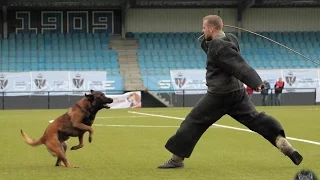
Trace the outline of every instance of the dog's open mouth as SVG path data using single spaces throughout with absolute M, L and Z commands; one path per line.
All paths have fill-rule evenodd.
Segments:
M 103 107 L 107 109 L 108 109 L 110 108 L 111 107 L 106 104 L 104 104 Z

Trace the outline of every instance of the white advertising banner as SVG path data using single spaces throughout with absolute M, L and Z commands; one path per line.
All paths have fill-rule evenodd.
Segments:
M 112 89 L 112 82 L 114 85 L 114 82 L 106 81 L 106 71 L 33 71 L 31 72 L 23 72 L 19 73 L 7 72 L 0 72 L 0 93 L 4 92 L 6 96 L 19 96 L 32 95 L 47 96 L 49 91 L 49 95 L 53 96 L 58 95 L 82 95 L 86 92 L 92 89 L 97 90 L 103 91 Z
M 67 71 L 32 71 L 31 74 L 31 87 L 32 95 L 48 95 L 48 91 L 49 91 L 49 95 L 64 95 L 68 93 L 69 89 L 69 72 Z
M 139 91 L 136 91 L 132 92 L 128 92 L 124 94 L 118 95 L 105 95 L 108 97 L 113 98 L 113 103 L 112 103 L 108 105 L 112 108 L 110 109 L 130 108 L 140 108 L 142 107 L 141 102 L 141 92 Z
M 206 79 L 205 81 L 206 74 L 206 70 L 171 70 L 170 72 L 171 78 L 171 82 L 176 94 L 203 94 L 207 92 Z
M 317 89 L 319 86 L 318 70 L 316 69 L 284 69 L 282 70 L 283 76 L 283 80 L 285 83 L 284 91 L 287 92 L 314 92 L 316 87 Z
M 256 70 L 260 76 L 262 80 L 266 80 L 270 84 L 270 88 L 273 89 L 276 82 L 281 78 L 285 83 L 283 93 L 298 92 L 314 92 L 316 88 L 316 101 L 320 103 L 320 69 L 275 69 L 271 70 Z M 201 94 L 206 93 L 207 88 L 205 78 L 206 70 L 170 70 L 171 80 L 171 84 L 176 94 L 182 94 L 184 89 L 184 94 Z
M 282 78 L 282 73 L 281 69 L 277 69 L 273 70 L 256 70 L 260 77 L 261 77 L 262 81 L 266 80 L 270 85 L 270 89 L 273 89 L 276 82 L 281 76 Z M 259 94 L 258 92 L 254 92 L 255 94 Z M 271 90 L 269 90 L 269 93 L 271 93 Z
M 0 72 L 0 93 L 4 93 L 5 96 L 21 96 L 30 95 L 31 86 L 30 79 L 30 72 L 21 72 L 17 73 L 9 72 Z
M 106 81 L 106 72 L 104 71 L 70 71 L 69 84 L 69 91 L 71 91 L 70 95 L 83 95 L 84 91 L 88 91 L 92 89 L 95 90 L 104 90 L 108 89 Z
M 261 77 L 262 81 L 266 80 L 270 84 L 270 88 L 274 88 L 274 86 L 276 82 L 281 76 L 282 78 L 282 73 L 281 69 L 276 69 L 278 70 L 256 70 L 260 77 Z

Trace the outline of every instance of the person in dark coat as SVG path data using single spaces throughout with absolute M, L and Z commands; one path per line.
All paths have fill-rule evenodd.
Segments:
M 265 86 L 265 88 L 261 91 L 262 99 L 262 105 L 265 106 L 269 105 L 269 95 L 270 85 L 265 79 L 264 82 L 263 82 Z
M 206 76 L 207 92 L 196 104 L 181 124 L 179 128 L 174 135 L 170 137 L 165 145 L 166 149 L 174 155 L 166 162 L 157 167 L 163 169 L 184 167 L 184 159 L 190 157 L 199 139 L 208 128 L 226 114 L 230 116 L 253 131 L 258 133 L 292 160 L 294 164 L 299 165 L 303 158 L 292 146 L 287 140 L 285 134 L 284 130 L 280 123 L 273 117 L 263 112 L 257 112 L 254 105 L 249 99 L 244 87 L 244 83 L 259 93 L 265 88 L 262 80 L 254 69 L 247 64 L 240 54 L 240 50 L 237 38 L 230 33 L 226 34 L 222 31 L 223 25 L 222 19 L 216 15 L 209 15 L 203 18 L 203 36 L 200 37 L 202 50 L 207 54 L 206 71 Z

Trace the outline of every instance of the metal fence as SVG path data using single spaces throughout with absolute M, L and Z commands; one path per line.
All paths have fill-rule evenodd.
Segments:
M 318 105 L 317 98 L 317 92 L 316 88 L 298 88 L 300 89 L 292 88 L 285 88 L 280 96 L 280 105 L 284 106 L 299 105 Z M 194 90 L 182 90 L 177 93 L 173 92 L 175 91 L 167 90 L 163 91 L 159 90 L 150 90 L 169 101 L 172 107 L 191 107 L 195 105 L 200 99 L 204 94 L 201 93 L 197 94 L 190 94 L 189 91 L 196 91 Z M 270 89 L 266 99 L 266 106 L 276 106 L 276 95 L 274 89 Z M 258 93 L 254 93 L 251 97 L 252 102 L 257 106 L 261 106 L 264 105 L 263 100 L 263 95 Z M 207 90 L 200 90 L 199 91 L 204 92 Z
M 82 97 L 88 91 L 68 92 L 66 91 L 62 92 L 55 91 L 43 92 L 40 94 L 28 91 L 30 92 L 0 92 L 0 109 L 4 110 L 7 109 L 56 109 L 67 108 L 71 106 Z M 142 107 L 154 107 L 155 101 L 159 101 L 147 92 L 151 91 L 167 101 L 168 101 L 171 107 L 192 107 L 199 101 L 206 91 L 205 89 L 201 90 L 183 90 L 177 92 L 173 90 L 147 90 L 149 91 L 142 90 L 141 99 L 142 103 Z M 280 103 L 281 106 L 306 105 L 317 105 L 317 93 L 316 89 L 288 89 L 284 89 L 284 93 L 281 94 Z M 275 106 L 276 97 L 273 88 L 269 92 L 267 99 L 267 106 Z M 254 93 L 251 98 L 253 103 L 257 106 L 263 105 L 263 95 Z M 119 94 L 119 91 L 105 91 L 106 95 L 111 94 Z M 190 92 L 194 92 L 191 94 Z M 198 94 L 194 93 L 198 92 Z

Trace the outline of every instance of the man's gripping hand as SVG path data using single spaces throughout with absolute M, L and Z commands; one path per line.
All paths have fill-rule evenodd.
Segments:
M 255 89 L 255 91 L 260 92 L 264 90 L 265 86 L 265 84 L 263 84 L 259 86 Z

